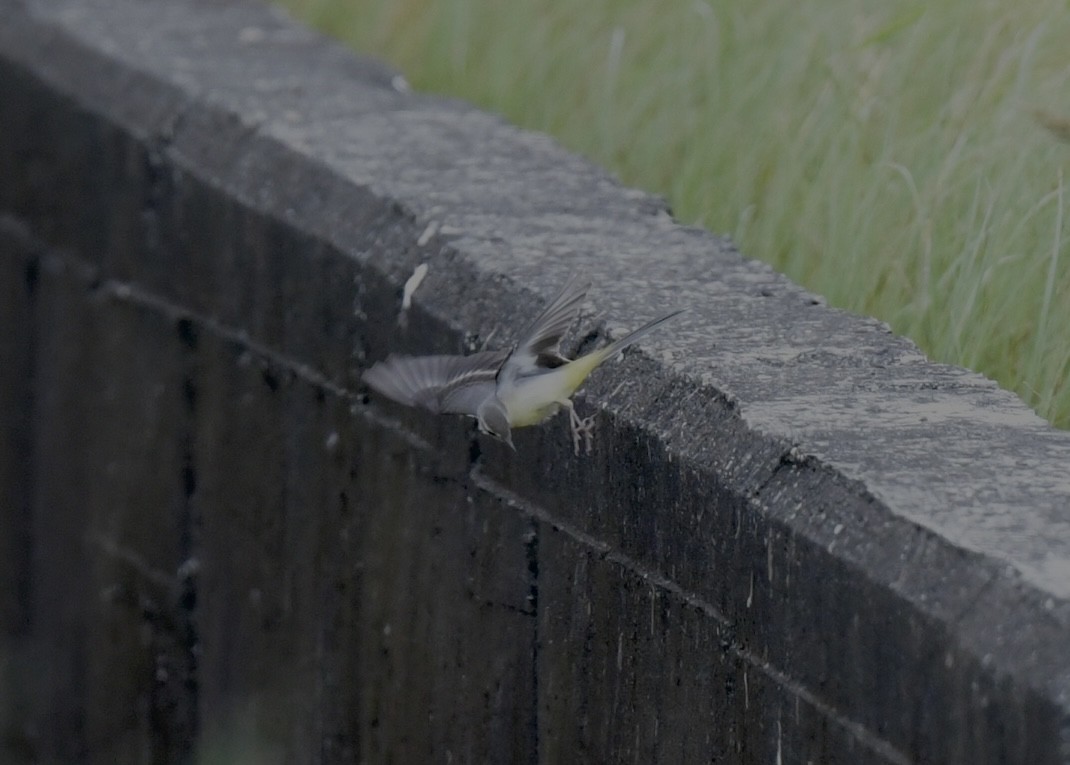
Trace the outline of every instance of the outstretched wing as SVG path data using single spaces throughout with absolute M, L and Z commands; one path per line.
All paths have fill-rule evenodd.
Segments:
M 405 405 L 422 407 L 436 413 L 454 413 L 474 416 L 479 404 L 495 392 L 495 381 L 498 371 L 508 356 L 508 350 L 478 352 L 467 356 L 451 355 L 438 355 L 417 357 L 391 356 L 371 367 L 362 377 L 365 383 L 380 394 Z
M 559 346 L 562 337 L 576 318 L 590 286 L 589 282 L 579 280 L 574 274 L 569 279 L 558 295 L 546 308 L 526 331 L 509 360 L 510 366 L 516 365 L 520 369 L 529 369 L 534 366 L 550 368 L 558 366 L 569 361 L 560 354 Z

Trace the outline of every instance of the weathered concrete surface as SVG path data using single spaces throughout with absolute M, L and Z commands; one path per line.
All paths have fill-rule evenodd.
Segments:
M 962 370 L 933 364 L 877 323 L 834 311 L 710 234 L 674 225 L 663 206 L 536 136 L 458 103 L 409 94 L 383 66 L 356 58 L 258 4 L 188 0 L 0 0 L 0 670 L 0 749 L 5 760 L 180 761 L 193 755 L 265 762 L 588 760 L 790 762 L 1070 762 L 1070 435 L 1052 430 L 992 383 Z M 391 350 L 448 351 L 509 342 L 573 270 L 597 283 L 573 347 L 685 305 L 685 316 L 591 380 L 579 406 L 600 411 L 595 454 L 575 459 L 563 422 L 517 434 L 517 454 L 475 437 L 469 424 L 369 401 L 357 382 L 362 369 Z M 405 329 L 397 327 L 398 288 L 420 262 L 430 266 Z

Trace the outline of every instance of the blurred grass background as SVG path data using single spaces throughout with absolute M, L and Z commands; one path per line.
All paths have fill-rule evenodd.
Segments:
M 678 219 L 732 235 L 746 255 L 764 260 L 838 307 L 879 317 L 916 341 L 932 358 L 969 367 L 996 379 L 1061 428 L 1070 427 L 1070 266 L 1067 262 L 1070 141 L 1070 3 L 1065 0 L 994 1 L 758 0 L 585 0 L 280 0 L 300 18 L 400 68 L 416 89 L 451 94 L 501 113 L 519 125 L 553 134 L 566 146 L 614 170 L 626 183 L 666 195 Z

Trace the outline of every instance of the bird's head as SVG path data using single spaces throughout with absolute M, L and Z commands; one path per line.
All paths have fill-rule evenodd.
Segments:
M 507 411 L 497 396 L 492 396 L 481 404 L 477 412 L 478 430 L 502 441 L 515 451 L 511 436 L 511 429 Z

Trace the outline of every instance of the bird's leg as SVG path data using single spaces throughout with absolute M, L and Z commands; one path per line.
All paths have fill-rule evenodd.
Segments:
M 592 441 L 594 422 L 594 415 L 584 418 L 580 418 L 576 413 L 574 404 L 571 400 L 566 398 L 559 403 L 569 411 L 570 425 L 574 446 L 574 453 L 578 456 L 580 453 L 580 444 L 581 436 L 584 440 L 586 454 L 590 455 L 592 448 Z

